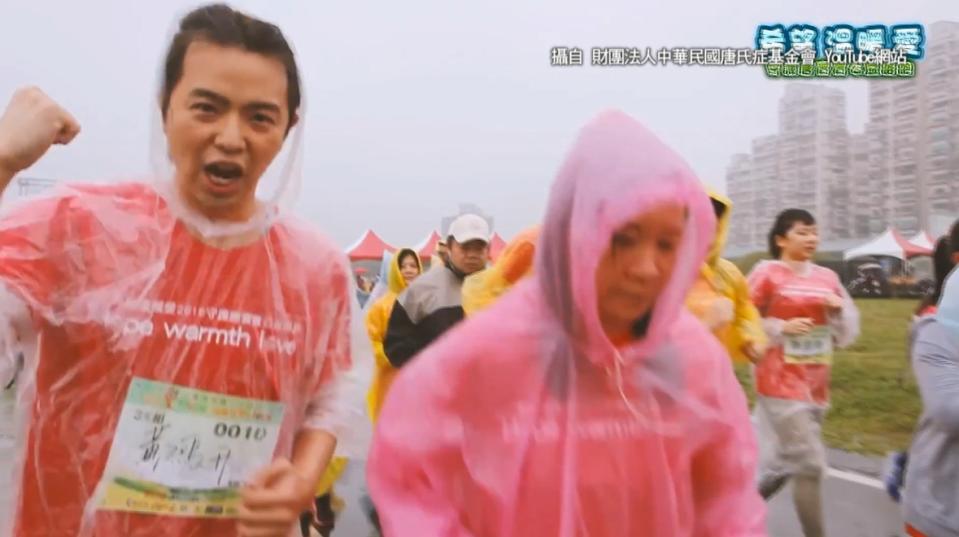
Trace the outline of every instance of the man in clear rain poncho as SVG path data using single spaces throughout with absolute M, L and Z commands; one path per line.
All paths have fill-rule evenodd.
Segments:
M 277 27 L 219 5 L 199 8 L 182 19 L 164 62 L 158 107 L 166 143 L 158 152 L 156 179 L 151 182 L 69 186 L 46 198 L 29 202 L 0 217 L 0 282 L 2 286 L 0 381 L 4 386 L 16 375 L 18 422 L 11 502 L 0 507 L 0 535 L 171 536 L 290 536 L 334 450 L 345 455 L 362 455 L 366 370 L 363 327 L 352 311 L 352 278 L 344 255 L 329 241 L 287 212 L 298 186 L 303 116 L 299 75 L 292 50 Z M 73 117 L 37 88 L 17 91 L 0 120 L 0 187 L 43 156 L 52 143 L 67 144 L 81 129 Z M 25 358 L 22 370 L 15 359 L 21 351 Z

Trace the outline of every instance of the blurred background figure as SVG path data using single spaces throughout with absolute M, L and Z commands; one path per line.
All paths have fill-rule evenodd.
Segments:
M 491 267 L 467 277 L 463 285 L 463 307 L 465 315 L 469 316 L 476 312 L 489 306 L 521 280 L 532 274 L 535 255 L 535 246 L 541 230 L 540 226 L 534 226 L 519 233 L 507 246 L 501 255 Z
M 375 359 L 375 371 L 372 384 L 367 397 L 370 418 L 375 422 L 397 370 L 392 366 L 384 351 L 384 341 L 389 320 L 398 296 L 423 272 L 420 258 L 414 250 L 407 248 L 401 248 L 380 268 L 384 279 L 376 285 L 384 284 L 382 296 L 375 299 L 367 310 L 366 319 L 367 331 L 373 348 Z M 380 531 L 379 523 L 375 507 L 367 495 L 362 498 L 368 518 L 376 530 Z
M 373 287 L 372 283 L 367 276 L 367 270 L 362 267 L 356 267 L 354 272 L 356 283 L 356 297 L 360 304 L 361 308 L 365 306 L 370 296 Z
M 712 331 L 724 346 L 732 359 L 738 363 L 757 362 L 765 351 L 767 340 L 763 330 L 759 313 L 751 301 L 747 282 L 745 277 L 735 264 L 721 257 L 727 238 L 733 203 L 726 197 L 710 191 L 710 199 L 717 221 L 717 231 L 706 261 L 703 265 L 686 302 L 687 307 Z
M 936 243 L 933 255 L 934 287 L 932 292 L 921 300 L 916 309 L 910 332 L 910 340 L 915 339 L 915 332 L 919 322 L 925 318 L 936 314 L 942 295 L 946 279 L 959 261 L 959 220 L 952 226 L 952 233 L 948 236 L 941 237 Z M 898 503 L 901 499 L 901 493 L 908 464 L 908 452 L 897 452 L 892 454 L 887 461 L 884 481 L 887 492 L 892 499 Z M 908 364 L 912 366 L 912 356 L 910 352 Z
M 748 280 L 752 300 L 763 317 L 763 325 L 772 344 L 755 369 L 760 440 L 772 453 L 761 469 L 759 489 L 764 499 L 772 498 L 791 478 L 796 511 L 806 537 L 821 537 L 825 534 L 822 501 L 822 480 L 827 463 L 821 428 L 829 402 L 829 386 L 834 348 L 848 346 L 859 336 L 859 312 L 835 272 L 812 263 L 819 244 L 818 229 L 813 215 L 802 209 L 787 209 L 778 215 L 768 235 L 769 252 L 774 260 L 761 262 L 751 273 Z
M 369 415 L 375 420 L 378 415 L 384 399 L 397 370 L 391 364 L 384 351 L 384 344 L 388 323 L 398 296 L 421 274 L 422 268 L 420 259 L 414 249 L 402 248 L 394 255 L 387 269 L 385 294 L 369 307 L 366 316 L 367 331 L 373 347 L 376 361 L 376 371 L 368 396 Z
M 959 273 L 954 269 L 946 281 L 936 313 L 924 317 L 918 322 L 912 347 L 913 365 L 923 403 L 923 412 L 909 452 L 909 466 L 905 476 L 904 517 L 909 535 L 915 537 L 959 536 L 959 486 L 959 364 Z
M 462 286 L 465 278 L 484 269 L 488 260 L 489 244 L 491 234 L 488 222 L 478 215 L 465 214 L 456 218 L 450 226 L 447 239 L 448 255 L 440 270 L 430 270 L 399 295 L 390 314 L 384 342 L 384 352 L 393 367 L 401 368 L 425 348 L 464 318 L 462 303 Z

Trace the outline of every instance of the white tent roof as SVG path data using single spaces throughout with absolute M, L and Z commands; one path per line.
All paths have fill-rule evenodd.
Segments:
M 843 259 L 848 260 L 865 256 L 888 256 L 903 260 L 916 255 L 928 254 L 931 248 L 908 242 L 893 228 L 888 228 L 883 234 L 859 246 L 846 250 L 843 254 Z

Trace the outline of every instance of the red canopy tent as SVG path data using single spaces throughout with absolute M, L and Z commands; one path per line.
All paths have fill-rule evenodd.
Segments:
M 438 232 L 434 230 L 434 231 L 416 246 L 415 249 L 421 260 L 425 261 L 430 259 L 436 252 L 437 246 L 441 238 Z
M 910 243 L 916 246 L 933 251 L 937 241 L 928 232 L 923 230 L 918 233 L 914 236 L 908 239 Z
M 931 244 L 927 247 L 923 245 L 912 242 L 908 239 L 902 236 L 897 230 L 893 229 L 896 239 L 902 247 L 905 255 L 908 258 L 919 256 L 931 256 L 933 253 L 933 245 Z
M 380 261 L 385 251 L 393 252 L 397 249 L 383 241 L 373 230 L 368 229 L 361 237 L 358 241 L 346 249 L 346 253 L 351 261 Z
M 494 233 L 490 241 L 489 250 L 489 256 L 491 261 L 495 262 L 505 249 L 507 245 L 507 243 L 498 233 Z

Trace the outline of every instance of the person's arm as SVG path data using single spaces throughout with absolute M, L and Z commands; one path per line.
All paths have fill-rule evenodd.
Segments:
M 913 365 L 923 404 L 924 410 L 938 427 L 954 434 L 959 433 L 959 350 L 940 326 L 931 321 L 919 326 L 912 352 L 913 356 Z
M 0 322 L 11 323 L 15 337 L 4 334 L 4 346 L 9 347 L 18 339 L 20 346 L 30 346 L 28 340 L 35 337 L 31 315 L 50 316 L 53 312 L 51 297 L 55 295 L 54 288 L 61 284 L 67 267 L 80 266 L 79 260 L 61 251 L 54 243 L 61 243 L 70 226 L 61 210 L 63 199 L 44 199 L 20 206 L 0 222 Z M 14 94 L 0 118 L 0 194 L 19 172 L 33 165 L 55 144 L 66 145 L 80 132 L 80 126 L 70 114 L 37 88 L 23 88 Z M 0 376 L 10 374 L 11 358 L 0 358 Z
M 860 333 L 860 317 L 858 309 L 853 300 L 841 283 L 838 276 L 834 276 L 833 290 L 838 297 L 839 308 L 829 311 L 827 317 L 832 334 L 837 347 L 842 348 L 849 346 L 857 340 Z
M 388 322 L 384 344 L 385 355 L 394 368 L 400 368 L 407 364 L 411 359 L 428 345 L 429 341 L 420 325 L 413 321 L 402 300 L 398 299 L 395 303 Z
M 367 332 L 373 351 L 376 366 L 381 368 L 390 365 L 385 353 L 384 346 L 387 324 L 389 320 L 388 312 L 391 311 L 389 307 L 395 300 L 394 295 L 387 295 L 379 298 L 374 304 L 369 307 L 366 316 L 366 324 Z
M 80 131 L 79 123 L 64 109 L 37 88 L 22 88 L 15 93 L 0 119 L 0 192 L 4 191 L 16 174 L 32 165 L 41 158 L 53 144 L 69 144 Z
M 769 304 L 772 298 L 773 286 L 768 274 L 768 267 L 761 261 L 750 273 L 747 279 L 750 299 L 755 306 L 761 318 L 761 326 L 767 337 L 770 345 L 778 345 L 782 344 L 783 329 L 786 321 L 768 315 Z
M 336 442 L 332 435 L 324 431 L 305 430 L 298 434 L 294 443 L 292 460 L 281 458 L 274 460 L 271 465 L 258 473 L 241 490 L 242 502 L 237 514 L 237 528 L 239 537 L 288 537 L 303 512 L 309 510 L 315 488 L 331 458 Z
M 328 340 L 315 352 L 322 357 L 321 370 L 315 373 L 314 391 L 306 408 L 301 430 L 322 431 L 332 435 L 336 440 L 336 452 L 338 456 L 362 456 L 368 449 L 371 432 L 365 398 L 372 376 L 373 364 L 371 347 L 362 313 L 357 303 L 351 298 L 354 288 L 350 278 L 346 258 L 335 275 L 329 290 L 343 289 L 331 320 L 332 326 Z
M 714 393 L 718 400 L 712 418 L 723 422 L 717 426 L 717 435 L 694 455 L 691 468 L 694 490 L 695 513 L 693 513 L 694 527 L 693 537 L 766 537 L 766 506 L 759 494 L 755 483 L 758 455 L 758 450 L 745 396 L 730 367 L 716 367 L 717 380 L 708 384 L 716 387 Z
M 23 370 L 26 354 L 31 353 L 35 349 L 36 333 L 32 325 L 29 311 L 25 303 L 9 290 L 4 284 L 0 283 L 0 391 L 12 389 L 19 374 Z
M 456 483 L 467 477 L 460 450 L 463 426 L 452 402 L 458 390 L 455 384 L 456 372 L 442 370 L 432 365 L 449 361 L 435 360 L 426 363 L 418 358 L 406 373 L 395 380 L 381 414 L 368 460 L 367 482 L 385 534 L 394 537 L 472 537 L 472 533 L 463 526 L 461 514 L 454 502 Z
M 309 483 L 318 483 L 331 460 L 336 447 L 337 441 L 333 434 L 324 430 L 304 429 L 297 434 L 293 448 L 293 453 L 291 461 L 295 471 Z M 314 487 L 310 487 L 310 497 Z
M 315 392 L 309 399 L 293 445 L 291 457 L 277 459 L 251 479 L 241 490 L 242 504 L 238 514 L 239 536 L 269 536 L 286 537 L 302 512 L 308 510 L 316 488 L 338 445 L 346 437 L 348 443 L 354 442 L 353 433 L 368 428 L 363 395 L 365 387 L 359 366 L 363 364 L 361 353 L 368 352 L 368 346 L 357 346 L 352 344 L 366 338 L 359 316 L 359 309 L 351 295 L 352 289 L 344 262 L 334 269 L 327 290 L 333 313 L 329 318 L 329 336 L 315 348 L 315 360 L 307 370 L 315 376 Z
M 748 284 L 745 277 L 736 266 L 730 264 L 726 269 L 732 284 L 735 298 L 735 320 L 732 332 L 732 347 L 752 361 L 758 360 L 765 351 L 768 340 L 762 325 L 762 319 L 758 310 L 751 300 Z

